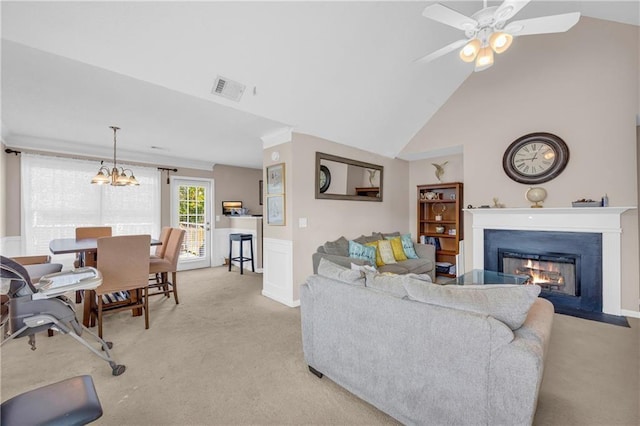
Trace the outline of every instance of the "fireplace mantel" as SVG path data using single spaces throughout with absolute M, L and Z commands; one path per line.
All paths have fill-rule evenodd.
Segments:
M 463 210 L 473 216 L 473 269 L 484 269 L 484 229 L 495 229 L 539 231 L 588 232 L 602 233 L 603 253 L 603 263 L 602 267 L 603 277 L 603 313 L 621 316 L 621 215 L 628 210 L 636 209 L 636 207 L 588 207 L 566 208 L 548 208 L 480 208 Z

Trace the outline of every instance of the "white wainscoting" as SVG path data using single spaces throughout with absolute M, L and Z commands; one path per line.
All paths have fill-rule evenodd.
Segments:
M 285 240 L 269 238 L 263 238 L 263 258 L 264 264 L 263 287 L 262 294 L 289 307 L 296 307 L 300 305 L 300 300 L 293 300 L 293 281 L 292 254 L 293 242 L 290 240 Z

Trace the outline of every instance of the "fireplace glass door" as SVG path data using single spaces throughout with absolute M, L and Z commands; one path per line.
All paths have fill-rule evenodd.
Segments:
M 543 290 L 556 293 L 560 293 L 572 296 L 580 296 L 579 281 L 577 264 L 579 261 L 579 256 L 568 254 L 546 253 L 522 253 L 510 250 L 499 250 L 499 265 L 504 273 L 529 276 L 532 283 L 540 285 Z

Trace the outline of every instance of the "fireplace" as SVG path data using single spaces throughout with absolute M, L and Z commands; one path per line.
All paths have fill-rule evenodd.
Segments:
M 546 207 L 544 208 L 485 208 L 465 209 L 465 213 L 472 216 L 472 239 L 471 264 L 474 269 L 487 268 L 484 237 L 487 230 L 549 232 L 555 231 L 566 234 L 580 234 L 585 233 L 596 236 L 597 256 L 592 253 L 580 257 L 581 266 L 577 271 L 580 275 L 579 297 L 584 298 L 586 293 L 593 290 L 585 290 L 584 279 L 593 276 L 599 277 L 600 281 L 599 289 L 601 302 L 601 311 L 605 314 L 618 316 L 625 315 L 636 316 L 637 312 L 625 310 L 621 307 L 622 267 L 621 236 L 623 230 L 621 220 L 623 214 L 636 207 L 606 207 L 582 208 Z M 513 246 L 506 247 L 518 252 L 530 252 L 522 249 L 522 245 L 528 241 L 526 236 L 515 242 Z M 572 249 L 548 249 L 543 251 L 558 253 L 575 253 Z M 599 264 L 596 271 L 592 268 L 588 274 L 584 272 L 585 266 Z M 497 270 L 497 256 L 492 269 Z
M 531 283 L 538 284 L 544 291 L 557 293 L 572 296 L 580 296 L 580 256 L 572 254 L 544 253 L 525 253 L 498 249 L 498 266 L 499 272 L 520 275 L 527 275 Z
M 562 313 L 577 310 L 602 313 L 602 238 L 600 233 L 576 232 L 533 231 L 484 229 L 484 268 L 512 274 L 527 275 L 531 277 L 531 281 L 541 286 L 541 296 L 551 301 L 557 312 Z

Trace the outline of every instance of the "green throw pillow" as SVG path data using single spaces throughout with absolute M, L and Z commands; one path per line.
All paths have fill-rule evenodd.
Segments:
M 411 235 L 409 234 L 405 234 L 401 236 L 402 246 L 405 254 L 408 259 L 418 259 L 418 257 L 415 251 L 412 240 L 411 239 Z
M 376 248 L 374 247 L 364 245 L 351 240 L 349 242 L 349 257 L 366 260 L 372 265 L 376 266 Z

